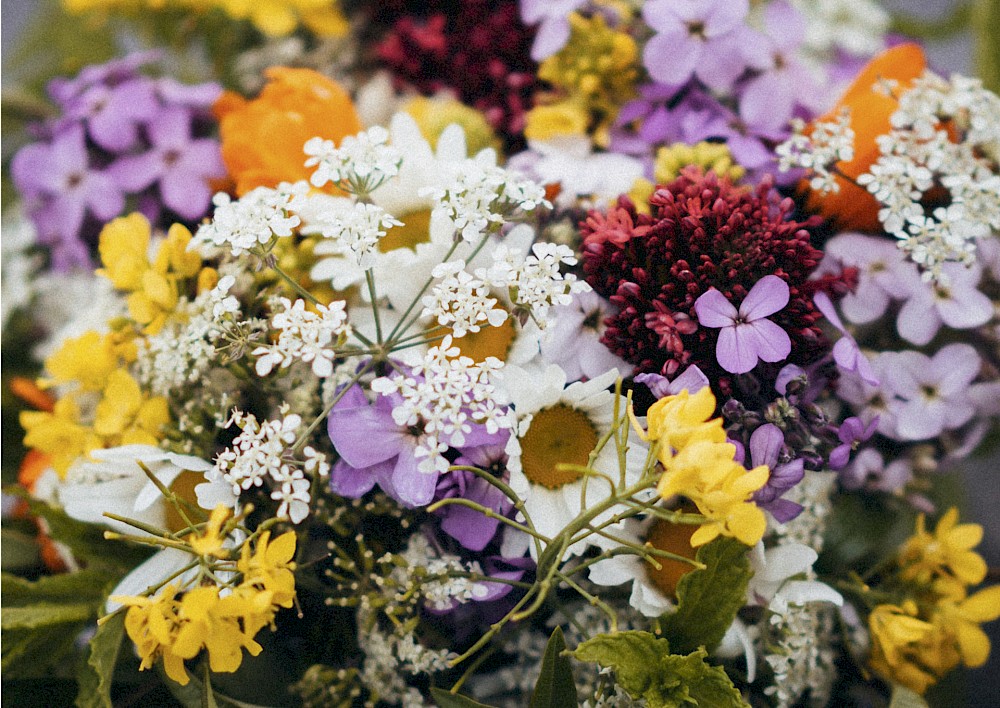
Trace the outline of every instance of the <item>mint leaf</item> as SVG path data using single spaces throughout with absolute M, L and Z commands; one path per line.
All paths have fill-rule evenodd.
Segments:
M 79 691 L 75 703 L 78 708 L 112 708 L 111 691 L 112 677 L 124 635 L 125 610 L 117 612 L 99 626 L 95 634 L 89 643 L 87 659 L 78 672 Z
M 696 558 L 705 568 L 687 573 L 680 580 L 677 587 L 678 605 L 676 611 L 663 617 L 663 633 L 676 653 L 685 654 L 692 652 L 702 646 L 711 651 L 718 645 L 738 612 L 745 604 L 746 589 L 752 573 L 747 555 L 748 547 L 734 539 L 721 538 L 699 549 Z
M 569 658 L 563 655 L 566 646 L 562 630 L 558 625 L 551 635 L 546 647 L 539 676 L 530 703 L 530 708 L 576 708 L 578 704 L 574 679 Z
M 669 655 L 669 644 L 667 640 L 659 638 L 648 632 L 638 631 L 623 631 L 615 634 L 599 635 L 580 644 L 572 654 L 579 660 L 587 662 L 595 662 L 605 668 L 612 668 L 615 672 L 618 684 L 635 698 L 644 696 L 659 679 L 658 667 L 662 658 Z
M 651 708 L 680 708 L 684 706 L 699 706 L 705 708 L 740 708 L 747 705 L 729 677 L 721 667 L 708 665 L 705 660 L 708 654 L 703 648 L 686 656 L 672 655 L 664 658 L 660 665 L 662 691 L 657 698 L 662 702 L 646 697 Z
M 21 607 L 42 602 L 59 602 L 78 603 L 86 600 L 98 605 L 106 598 L 106 589 L 113 578 L 107 574 L 96 570 L 88 569 L 76 572 L 42 577 L 35 581 L 31 581 L 6 573 L 0 573 L 0 588 L 4 605 L 8 607 L 15 606 Z
M 0 613 L 0 626 L 5 631 L 14 630 L 47 628 L 55 625 L 85 623 L 95 616 L 95 606 L 90 603 L 63 604 L 59 603 L 40 603 L 21 607 L 4 607 Z

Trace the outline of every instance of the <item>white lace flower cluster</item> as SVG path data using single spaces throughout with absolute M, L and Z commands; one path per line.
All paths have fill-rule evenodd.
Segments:
M 306 310 L 304 300 L 298 298 L 293 304 L 288 298 L 280 298 L 279 302 L 283 310 L 272 318 L 271 325 L 280 332 L 276 343 L 254 349 L 251 355 L 258 357 L 255 368 L 258 376 L 267 376 L 275 367 L 286 368 L 296 360 L 310 363 L 314 374 L 322 379 L 332 375 L 337 344 L 349 333 L 350 327 L 347 323 L 346 302 L 336 301 L 327 306 L 315 305 L 316 312 Z
M 498 299 L 489 297 L 490 290 L 487 284 L 466 271 L 464 261 L 452 261 L 439 264 L 433 269 L 432 276 L 440 280 L 434 286 L 430 294 L 422 298 L 423 309 L 421 317 L 434 317 L 440 325 L 451 327 L 454 338 L 459 338 L 470 332 L 479 332 L 482 324 L 486 323 L 490 326 L 499 326 L 505 322 L 508 316 L 506 311 L 495 307 Z
M 541 242 L 532 245 L 530 256 L 522 256 L 521 250 L 500 245 L 492 253 L 493 263 L 490 268 L 477 270 L 476 275 L 493 287 L 506 289 L 515 307 L 530 315 L 542 330 L 549 324 L 549 311 L 551 307 L 570 304 L 574 293 L 587 292 L 591 288 L 586 282 L 578 280 L 574 274 L 564 274 L 560 272 L 560 265 L 575 265 L 577 261 L 572 250 L 565 245 Z
M 305 182 L 289 183 L 282 182 L 277 188 L 257 187 L 234 202 L 228 194 L 219 192 L 213 199 L 215 209 L 212 222 L 200 226 L 191 245 L 210 243 L 216 246 L 229 246 L 234 257 L 270 243 L 276 237 L 287 237 L 301 222 L 295 213 L 303 204 L 309 187 Z
M 386 235 L 388 229 L 394 226 L 400 226 L 404 224 L 376 204 L 362 202 L 355 202 L 352 209 L 320 224 L 320 232 L 324 238 L 335 239 L 343 252 L 351 253 L 355 262 L 361 269 L 366 270 L 373 266 L 379 241 Z
M 900 246 L 921 269 L 925 279 L 944 283 L 943 264 L 956 261 L 971 265 L 976 260 L 976 240 L 1000 228 L 1000 176 L 995 168 L 1000 152 L 1000 128 L 995 120 L 1000 111 L 1000 97 L 983 88 L 980 81 L 955 75 L 949 81 L 928 71 L 899 97 L 899 108 L 891 117 L 892 130 L 877 139 L 880 155 L 867 174 L 859 175 L 858 182 L 872 193 L 882 206 L 878 216 L 886 231 L 900 240 Z M 936 186 L 948 189 L 950 205 L 935 208 L 929 215 L 921 201 Z
M 469 159 L 458 165 L 453 181 L 446 187 L 430 187 L 421 191 L 421 196 L 430 196 L 435 202 L 435 212 L 449 219 L 454 225 L 456 236 L 470 242 L 476 241 L 485 233 L 498 230 L 510 214 L 517 210 L 531 211 L 540 206 L 551 208 L 551 204 L 545 197 L 544 188 L 533 181 L 521 178 L 502 168 Z
M 458 447 L 463 445 L 473 423 L 484 425 L 489 434 L 511 427 L 506 409 L 499 402 L 500 394 L 492 378 L 502 366 L 501 360 L 491 357 L 478 364 L 468 357 L 461 356 L 450 335 L 444 338 L 439 346 L 430 348 L 422 360 L 409 374 L 376 378 L 371 385 L 372 390 L 382 395 L 399 394 L 403 401 L 392 409 L 392 415 L 396 425 L 419 428 L 422 432 L 414 454 L 420 460 L 419 469 L 425 473 L 446 472 L 449 464 L 443 454 L 450 445 Z
M 854 154 L 854 142 L 855 134 L 850 125 L 850 115 L 846 111 L 841 113 L 832 121 L 820 121 L 815 123 L 811 134 L 805 135 L 805 123 L 800 119 L 792 120 L 793 134 L 776 148 L 776 153 L 779 157 L 779 169 L 784 172 L 794 168 L 804 168 L 810 171 L 810 185 L 813 190 L 823 193 L 836 193 L 840 189 L 832 170 L 837 162 L 853 160 Z
M 484 598 L 488 593 L 488 589 L 483 583 L 461 576 L 468 574 L 483 576 L 483 570 L 477 561 L 465 563 L 458 556 L 443 552 L 431 545 L 425 536 L 417 534 L 412 537 L 401 557 L 406 563 L 405 567 L 397 565 L 393 572 L 399 587 L 409 594 L 410 588 L 418 587 L 426 606 L 433 610 L 443 611 L 451 609 L 457 604 L 465 604 L 471 601 Z M 403 599 L 397 596 L 396 601 Z
M 311 498 L 310 482 L 305 473 L 323 476 L 329 473 L 329 464 L 324 455 L 309 447 L 303 450 L 304 461 L 297 460 L 287 451 L 295 443 L 302 421 L 300 416 L 289 413 L 285 405 L 279 412 L 281 419 L 258 422 L 254 415 L 235 410 L 226 426 L 237 425 L 242 431 L 229 447 L 216 457 L 214 468 L 207 477 L 215 476 L 230 484 L 235 495 L 252 487 L 261 487 L 267 480 L 272 490 L 270 497 L 280 502 L 277 516 L 288 516 L 295 524 L 299 523 L 308 515 Z
M 375 126 L 354 136 L 345 137 L 338 148 L 332 141 L 314 137 L 304 144 L 304 153 L 309 156 L 305 163 L 305 167 L 316 167 L 309 181 L 315 186 L 321 187 L 328 183 L 332 183 L 353 194 L 368 195 L 388 180 L 398 174 L 403 159 L 399 150 L 388 144 L 389 132 L 381 126 Z

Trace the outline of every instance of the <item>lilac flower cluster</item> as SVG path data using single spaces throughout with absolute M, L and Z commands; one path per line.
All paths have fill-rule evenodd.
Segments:
M 129 208 L 137 208 L 154 223 L 177 219 L 193 223 L 206 214 L 211 202 L 211 181 L 224 179 L 226 172 L 217 141 L 209 137 L 211 125 L 209 109 L 223 91 L 217 83 L 187 85 L 170 78 L 152 78 L 139 71 L 156 60 L 156 54 L 144 53 L 85 68 L 73 79 L 54 79 L 46 89 L 58 112 L 57 117 L 35 127 L 38 141 L 25 146 L 12 158 L 11 173 L 27 212 L 37 228 L 39 241 L 51 249 L 53 268 L 60 271 L 91 265 L 91 250 L 102 225 Z

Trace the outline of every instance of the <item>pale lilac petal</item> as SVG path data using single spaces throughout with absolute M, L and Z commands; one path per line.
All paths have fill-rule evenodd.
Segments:
M 731 327 L 740 313 L 719 290 L 712 288 L 696 299 L 694 307 L 700 325 L 713 328 Z
M 719 365 L 728 372 L 736 374 L 745 373 L 753 369 L 758 360 L 757 352 L 753 342 L 747 342 L 745 336 L 741 338 L 741 331 L 751 331 L 749 327 L 735 327 L 731 326 L 723 328 L 720 332 L 716 349 L 716 355 Z
M 982 364 L 980 356 L 972 346 L 962 343 L 955 343 L 943 347 L 932 359 L 929 367 L 929 373 L 937 379 L 937 392 L 946 398 L 965 393 L 966 389 L 977 376 Z
M 330 474 L 330 485 L 333 492 L 341 496 L 349 498 L 360 498 L 374 487 L 377 476 L 377 470 L 373 467 L 367 467 L 360 469 L 351 466 L 343 460 L 339 460 L 332 468 Z M 395 463 L 391 460 L 381 464 L 391 466 Z
M 643 52 L 643 62 L 650 74 L 655 80 L 674 86 L 682 84 L 689 79 L 702 59 L 702 54 L 705 44 L 697 40 L 692 40 L 686 31 L 658 34 L 648 40 Z
M 147 128 L 151 142 L 157 147 L 163 150 L 183 150 L 190 140 L 191 118 L 190 112 L 183 108 L 175 107 L 163 111 L 150 122 Z
M 99 172 L 90 172 L 85 179 L 85 199 L 89 208 L 96 218 L 102 221 L 108 221 L 120 214 L 124 208 L 124 197 L 119 187 L 109 175 Z
M 765 465 L 773 469 L 777 462 L 779 454 L 784 444 L 784 435 L 776 425 L 766 424 L 757 428 L 750 437 L 749 446 L 752 463 L 755 466 Z
M 941 401 L 927 401 L 923 399 L 913 399 L 900 407 L 896 423 L 896 431 L 902 439 L 914 441 L 928 439 L 938 436 L 943 431 L 946 407 Z
M 531 51 L 531 57 L 535 62 L 540 62 L 556 53 L 567 44 L 570 36 L 570 26 L 568 18 L 547 18 L 539 27 Z
M 841 304 L 841 308 L 844 315 L 850 322 L 858 324 L 865 324 L 876 320 L 884 314 L 890 303 L 890 298 L 887 292 L 870 279 L 866 279 L 863 276 L 855 293 L 848 293 L 844 298 Z
M 954 287 L 951 292 L 951 298 L 937 302 L 937 310 L 944 323 L 950 327 L 958 329 L 964 329 L 976 327 L 986 323 L 993 317 L 994 309 L 991 300 L 983 293 L 972 287 L 962 288 Z
M 705 27 L 706 36 L 711 37 L 719 36 L 729 32 L 741 24 L 746 17 L 749 10 L 749 0 L 722 0 L 713 4 L 705 19 Z
M 685 0 L 648 0 L 644 4 L 642 10 L 643 19 L 648 26 L 660 34 L 671 33 L 682 33 L 687 34 L 687 30 L 684 24 L 685 9 L 689 15 L 697 11 L 697 6 L 690 3 L 685 4 Z
M 766 72 L 746 83 L 745 88 L 740 99 L 739 111 L 741 117 L 747 124 L 763 130 L 777 130 L 783 127 L 792 116 L 795 103 L 794 88 L 787 85 L 787 79 L 782 72 Z
M 789 336 L 781 327 L 767 319 L 760 319 L 748 324 L 738 326 L 736 330 L 742 330 L 741 334 L 747 342 L 747 346 L 753 347 L 756 351 L 757 356 L 764 361 L 772 363 L 782 361 L 787 358 L 791 350 L 791 344 Z
M 741 47 L 755 40 L 750 30 L 741 33 L 739 29 L 735 31 L 748 36 L 740 37 L 728 35 L 712 39 L 703 44 L 694 71 L 698 78 L 715 91 L 722 92 L 730 90 L 736 80 L 744 71 L 746 66 Z
M 171 171 L 164 176 L 160 183 L 160 191 L 164 204 L 186 220 L 192 221 L 204 215 L 211 201 L 212 191 L 205 181 L 188 173 L 177 171 Z
M 122 190 L 129 192 L 137 192 L 147 188 L 160 179 L 164 168 L 162 157 L 157 151 L 149 151 L 144 153 L 122 157 L 116 160 L 106 171 Z
M 937 310 L 930 301 L 924 298 L 913 297 L 904 304 L 899 313 L 896 324 L 899 334 L 908 341 L 919 346 L 924 345 L 931 341 L 941 327 L 941 319 Z
M 813 300 L 816 307 L 833 326 L 841 332 L 846 334 L 846 329 L 837 312 L 829 296 L 824 292 L 820 291 L 815 294 Z
M 752 322 L 768 316 L 781 310 L 788 304 L 790 291 L 786 282 L 776 275 L 767 275 L 756 282 L 740 305 L 739 314 L 744 320 Z
M 392 474 L 392 484 L 394 488 L 396 498 L 404 504 L 410 507 L 420 507 L 429 504 L 433 499 L 439 475 L 435 473 L 424 473 L 418 469 L 419 462 L 411 451 L 404 451 L 398 458 Z
M 778 48 L 787 51 L 795 50 L 801 43 L 806 34 L 807 24 L 805 16 L 784 0 L 767 3 L 764 9 L 764 23 L 767 34 Z
M 198 139 L 187 144 L 175 165 L 174 169 L 183 171 L 205 178 L 225 178 L 226 172 L 219 145 L 216 141 L 209 139 Z

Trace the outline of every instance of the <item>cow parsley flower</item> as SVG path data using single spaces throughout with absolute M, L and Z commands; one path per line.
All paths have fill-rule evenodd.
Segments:
M 843 111 L 833 121 L 819 121 L 813 124 L 813 130 L 808 136 L 804 132 L 805 124 L 800 118 L 792 121 L 793 133 L 786 141 L 777 146 L 775 151 L 779 158 L 779 170 L 786 171 L 796 167 L 811 169 L 810 188 L 825 193 L 839 191 L 839 186 L 831 170 L 837 162 L 847 162 L 853 159 L 855 134 L 851 127 L 849 112 Z
M 350 251 L 359 267 L 366 270 L 373 266 L 379 241 L 386 235 L 388 229 L 395 226 L 403 226 L 403 223 L 375 204 L 359 202 L 353 205 L 353 209 L 348 210 L 334 218 L 320 224 L 320 231 L 324 237 L 338 240 L 342 251 Z
M 430 294 L 422 298 L 423 306 L 422 317 L 434 317 L 440 325 L 451 327 L 454 337 L 459 338 L 470 332 L 479 332 L 483 323 L 496 327 L 504 323 L 508 316 L 506 311 L 495 307 L 498 299 L 489 297 L 490 292 L 487 284 L 466 271 L 464 261 L 453 261 L 439 264 L 432 272 L 432 277 L 440 279 L 434 286 Z
M 344 138 L 339 147 L 335 147 L 333 141 L 315 137 L 305 143 L 304 151 L 309 157 L 305 163 L 305 167 L 317 167 L 310 179 L 312 185 L 319 188 L 330 182 L 348 192 L 360 195 L 368 195 L 389 179 L 398 174 L 403 158 L 398 149 L 388 144 L 389 132 L 381 126 L 374 126 L 366 131 Z
M 267 247 L 275 237 L 288 237 L 301 221 L 295 213 L 301 206 L 308 188 L 305 182 L 292 183 L 282 183 L 275 189 L 264 187 L 255 188 L 236 201 L 232 201 L 228 194 L 220 192 L 212 199 L 215 207 L 213 221 L 200 227 L 193 242 L 209 243 L 219 246 L 228 246 L 233 256 L 238 256 L 246 252 Z
M 336 344 L 350 332 L 344 301 L 336 301 L 327 306 L 316 304 L 314 312 L 305 309 L 305 302 L 298 298 L 294 304 L 286 298 L 280 298 L 279 302 L 285 310 L 272 318 L 272 324 L 280 333 L 277 343 L 256 348 L 251 354 L 257 357 L 256 370 L 259 376 L 267 376 L 275 366 L 286 368 L 298 359 L 311 364 L 313 372 L 317 377 L 328 377 L 332 375 Z

